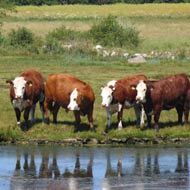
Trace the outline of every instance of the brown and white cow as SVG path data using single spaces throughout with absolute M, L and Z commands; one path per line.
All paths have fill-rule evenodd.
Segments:
M 17 122 L 18 126 L 20 123 L 21 112 L 24 111 L 24 115 L 25 125 L 26 123 L 25 130 L 28 126 L 28 123 L 29 113 L 31 110 L 31 122 L 34 123 L 35 119 L 35 110 L 36 104 L 39 100 L 40 106 L 40 108 L 42 112 L 42 118 L 44 121 L 44 110 L 43 106 L 44 96 L 44 80 L 42 76 L 39 72 L 32 70 L 28 70 L 23 72 L 13 80 L 7 80 L 6 82 L 10 84 L 10 99 L 16 114 Z
M 154 128 L 157 132 L 159 128 L 159 124 L 158 124 L 160 116 L 162 110 L 169 110 L 173 108 L 176 108 L 178 115 L 178 122 L 182 124 L 182 118 L 184 113 L 184 122 L 186 123 L 188 122 L 189 108 L 189 97 L 187 94 L 189 93 L 190 83 L 186 75 L 187 74 L 177 74 L 175 75 L 169 76 L 158 81 L 147 81 L 149 80 L 143 81 L 143 80 L 139 82 L 139 83 L 136 87 L 137 91 L 137 95 L 136 98 L 137 102 L 143 102 L 144 108 L 147 116 L 148 126 L 149 128 L 151 125 L 151 115 L 154 114 Z
M 48 110 L 50 110 L 53 114 L 53 123 L 57 123 L 57 114 L 60 107 L 62 107 L 66 109 L 66 111 L 71 110 L 75 113 L 74 114 L 76 122 L 76 128 L 75 130 L 77 131 L 81 120 L 80 115 L 84 116 L 87 115 L 90 126 L 90 128 L 93 132 L 94 128 L 93 121 L 93 109 L 94 105 L 95 97 L 94 93 L 90 85 L 85 82 L 82 81 L 75 77 L 68 74 L 65 74 L 59 73 L 57 74 L 52 74 L 48 76 L 45 87 L 45 100 L 44 104 L 45 108 L 45 116 L 47 123 L 49 123 L 49 119 Z M 54 102 L 54 107 L 53 105 Z
M 110 127 L 111 121 L 111 115 L 117 112 L 118 114 L 118 129 L 122 129 L 122 124 L 123 108 L 127 109 L 133 107 L 134 107 L 135 112 L 137 119 L 137 125 L 141 125 L 141 127 L 144 123 L 144 110 L 141 104 L 137 104 L 136 101 L 136 90 L 133 86 L 134 84 L 138 84 L 140 80 L 145 80 L 147 79 L 145 75 L 134 75 L 118 80 L 113 80 L 107 83 L 107 85 L 103 87 L 101 87 L 102 105 L 102 106 L 106 108 L 107 114 L 107 122 L 106 131 L 105 129 L 106 133 Z

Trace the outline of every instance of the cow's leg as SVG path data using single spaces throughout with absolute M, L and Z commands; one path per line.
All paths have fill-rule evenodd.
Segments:
M 55 104 L 54 104 L 52 112 L 53 116 L 53 123 L 56 124 L 57 122 L 57 114 L 60 108 L 60 105 L 55 102 Z
M 159 129 L 159 124 L 158 124 L 160 116 L 161 110 L 161 106 L 160 105 L 156 105 L 154 108 L 154 128 L 157 133 Z
M 135 113 L 136 117 L 136 126 L 138 126 L 139 128 L 140 124 L 140 109 L 139 105 L 135 105 L 134 108 Z
M 76 124 L 75 128 L 75 132 L 79 131 L 79 127 L 81 120 L 80 116 L 80 112 L 78 111 L 74 111 L 75 120 Z
M 189 103 L 190 105 L 189 100 L 187 100 L 184 105 L 184 124 L 187 124 L 188 123 L 189 111 L 190 107 L 189 109 Z
M 181 124 L 182 124 L 183 111 L 183 107 L 181 105 L 177 105 L 179 106 L 176 106 L 176 108 L 178 116 L 178 123 Z
M 23 129 L 27 130 L 28 128 L 28 123 L 29 115 L 31 108 L 32 107 L 27 107 L 24 111 L 24 116 L 25 124 L 25 128 Z
M 123 127 L 122 123 L 123 109 L 123 105 L 119 104 L 119 108 L 118 115 L 117 120 L 118 118 L 118 130 L 121 130 Z
M 93 132 L 95 132 L 93 121 L 93 113 L 91 112 L 89 113 L 88 114 L 88 121 L 90 126 L 90 130 Z
M 111 118 L 112 116 L 111 111 L 110 113 L 107 109 L 107 122 L 105 132 L 106 134 L 110 128 L 111 124 Z
M 46 98 L 44 102 L 45 118 L 45 121 L 48 125 L 50 121 L 49 118 L 49 108 L 51 104 L 52 106 L 52 101 L 51 101 Z
M 152 115 L 151 115 L 147 113 L 146 116 L 147 114 L 147 128 L 151 128 L 151 125 Z
M 34 104 L 31 108 L 30 112 L 31 114 L 31 124 L 34 124 L 35 122 L 35 114 L 36 104 Z
M 134 108 L 136 116 L 136 125 L 139 126 L 143 126 L 144 124 L 144 117 L 145 113 L 144 108 L 142 104 L 137 104 L 139 105 L 135 105 Z
M 15 108 L 15 110 L 14 108 L 17 120 L 17 125 L 20 125 L 20 123 L 21 111 L 19 109 Z

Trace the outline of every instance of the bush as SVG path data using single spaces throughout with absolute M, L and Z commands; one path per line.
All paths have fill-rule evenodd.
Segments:
M 80 36 L 81 36 L 80 32 L 73 31 L 73 30 L 68 29 L 67 30 L 65 26 L 60 26 L 62 27 L 57 28 L 51 32 L 50 31 L 47 35 L 47 38 L 54 38 L 60 41 L 65 42 L 70 42 L 76 40 L 77 38 L 80 39 L 79 35 Z
M 29 45 L 33 44 L 34 40 L 34 34 L 28 29 L 24 27 L 20 28 L 19 28 L 16 30 L 13 29 L 9 34 L 8 36 L 9 36 L 10 45 L 15 46 L 20 46 L 25 47 Z
M 60 44 L 58 40 L 54 38 L 46 38 L 46 41 L 44 46 L 43 53 L 51 55 L 58 54 L 59 54 L 63 53 L 63 49 Z
M 108 46 L 115 47 L 115 46 L 120 47 L 137 47 L 139 43 L 139 33 L 134 27 L 128 26 L 125 28 L 124 28 L 117 22 L 116 17 L 109 15 L 108 17 L 102 20 L 99 24 L 95 25 L 93 25 L 90 31 L 90 34 L 92 38 L 95 43 L 99 43 L 104 46 Z

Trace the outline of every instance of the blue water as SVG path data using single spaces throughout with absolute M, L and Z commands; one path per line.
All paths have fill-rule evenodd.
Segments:
M 171 147 L 160 148 L 156 147 L 145 148 L 139 147 L 89 147 L 74 147 L 52 146 L 26 146 L 2 145 L 0 148 L 0 189 L 3 190 L 48 190 L 52 189 L 57 190 L 118 190 L 130 189 L 137 190 L 147 190 L 190 189 L 189 167 L 190 155 L 190 148 L 182 147 L 179 148 Z

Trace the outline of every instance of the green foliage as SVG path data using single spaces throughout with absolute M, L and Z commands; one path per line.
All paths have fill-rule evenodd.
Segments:
M 58 40 L 63 42 L 67 42 L 75 40 L 79 34 L 79 32 L 76 32 L 69 29 L 68 28 L 67 30 L 65 26 L 60 26 L 62 27 L 57 28 L 51 32 L 48 33 L 47 38 L 47 39 L 50 38 L 54 38 Z
M 19 28 L 16 30 L 13 29 L 9 34 L 10 45 L 15 46 L 19 46 L 26 47 L 28 45 L 33 44 L 34 40 L 34 38 L 35 38 L 33 33 L 28 29 L 24 27 L 20 28 Z
M 138 34 L 139 34 L 134 27 L 128 26 L 125 28 L 123 28 L 117 21 L 115 16 L 109 15 L 109 16 L 102 20 L 100 23 L 93 25 L 90 31 L 90 33 L 95 43 L 99 43 L 104 46 L 108 46 L 115 47 L 115 46 L 120 47 L 137 47 L 139 43 L 139 38 Z
M 55 54 L 59 54 L 63 53 L 63 49 L 60 44 L 58 40 L 55 38 L 46 38 L 46 41 L 43 49 L 43 53 L 51 55 Z

